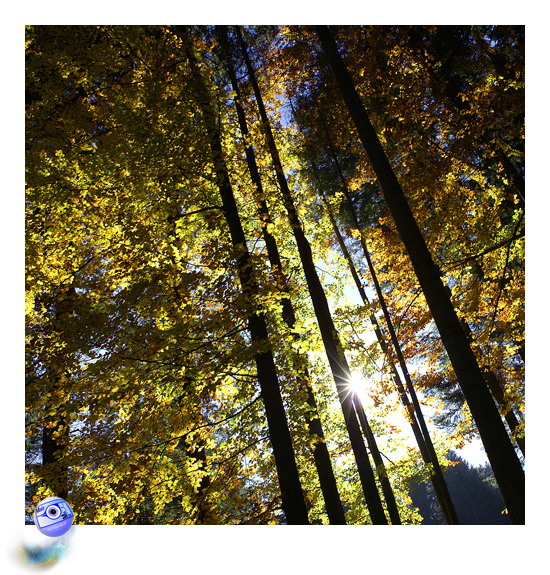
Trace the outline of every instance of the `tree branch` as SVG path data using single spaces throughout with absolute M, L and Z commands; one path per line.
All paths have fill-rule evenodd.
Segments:
M 468 256 L 465 258 L 450 263 L 450 264 L 440 266 L 446 271 L 450 271 L 459 267 L 465 263 L 469 261 L 473 261 L 486 255 L 491 252 L 499 249 L 503 247 L 508 245 L 508 253 L 510 248 L 511 243 L 516 240 L 524 237 L 524 233 L 516 234 L 516 232 L 519 226 L 519 222 L 514 231 L 514 235 L 511 237 L 496 244 L 486 249 L 475 255 Z M 521 217 L 520 222 L 524 219 Z
M 188 212 L 181 214 L 175 215 L 171 215 L 167 217 L 167 221 L 171 223 L 181 218 L 189 216 L 210 210 L 222 210 L 222 206 L 209 206 L 207 207 L 202 208 L 189 212 Z

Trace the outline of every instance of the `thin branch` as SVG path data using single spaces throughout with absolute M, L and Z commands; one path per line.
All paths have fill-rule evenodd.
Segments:
M 397 318 L 396 327 L 396 332 L 398 335 L 400 331 L 400 327 L 408 312 L 416 300 L 423 292 L 421 288 L 417 288 L 417 292 L 405 309 L 399 318 Z
M 260 442 L 268 440 L 268 436 L 263 436 L 256 440 L 250 444 L 249 444 L 240 450 L 236 452 L 227 458 L 219 462 L 215 462 L 219 465 L 223 465 L 222 464 L 233 459 L 253 446 Z
M 201 208 L 193 211 L 180 214 L 176 215 L 169 215 L 166 220 L 171 223 L 181 218 L 197 214 L 203 212 L 211 210 L 222 210 L 222 206 L 209 206 L 207 207 Z
M 442 268 L 446 270 L 446 271 L 450 271 L 460 266 L 469 261 L 473 261 L 486 255 L 491 252 L 499 249 L 505 246 L 508 246 L 508 253 L 511 245 L 515 240 L 525 238 L 524 233 L 520 234 L 516 234 L 519 224 L 523 220 L 523 216 L 518 223 L 515 230 L 513 235 L 509 238 L 498 243 L 482 251 L 475 255 L 468 256 L 465 258 L 452 262 L 446 265 L 442 265 Z
M 146 444 L 134 449 L 125 449 L 125 453 L 138 453 L 152 448 L 156 448 L 164 445 L 184 438 L 202 428 L 209 427 L 214 427 L 239 415 L 248 409 L 262 397 L 259 394 L 256 398 L 233 414 L 221 420 L 214 422 L 208 422 L 194 428 L 187 432 L 156 443 Z M 87 463 L 97 463 L 114 457 L 113 453 L 96 458 L 92 458 L 87 461 Z M 234 457 L 249 447 L 267 438 L 263 437 L 259 439 L 230 457 L 217 463 L 221 464 Z

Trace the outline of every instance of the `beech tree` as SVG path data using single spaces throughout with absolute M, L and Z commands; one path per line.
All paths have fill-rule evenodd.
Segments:
M 391 367 L 392 377 L 409 421 L 415 438 L 425 463 L 433 467 L 432 481 L 447 523 L 457 523 L 456 513 L 441 471 L 437 455 L 434 449 L 411 378 L 380 287 L 365 240 L 365 231 L 361 226 L 347 187 L 347 182 L 332 144 L 330 135 L 320 109 L 317 107 L 318 115 L 337 175 L 337 181 L 328 179 L 334 187 L 342 190 L 347 203 L 342 205 L 351 213 L 352 227 L 359 235 L 363 256 L 367 262 L 369 271 L 391 340 L 391 347 L 383 334 L 355 265 L 353 258 L 336 221 L 330 201 L 325 194 L 321 175 L 314 160 L 310 160 L 315 179 L 324 205 L 338 241 L 338 245 L 347 262 L 352 277 L 362 300 L 369 312 L 369 318 L 382 352 Z M 308 153 L 314 155 L 316 150 L 323 145 L 318 141 L 313 141 L 311 131 L 307 140 L 306 161 Z M 399 365 L 406 381 L 408 393 L 405 389 L 400 375 L 396 368 L 394 354 L 398 357 Z M 296 112 L 291 102 L 292 113 L 296 121 Z M 303 105 L 304 111 L 308 106 L 308 102 Z
M 275 280 L 282 283 L 282 291 L 289 293 L 285 283 L 280 254 L 276 242 L 268 229 L 273 223 L 266 202 L 261 179 L 252 146 L 247 140 L 250 134 L 243 108 L 240 102 L 240 90 L 231 59 L 231 51 L 226 27 L 221 26 L 219 34 L 231 83 L 236 95 L 235 104 L 244 143 L 248 166 L 253 184 L 256 188 L 255 200 L 258 205 L 259 216 L 262 223 L 263 236 Z M 306 389 L 308 404 L 313 412 L 306 417 L 312 438 L 316 441 L 313 447 L 313 454 L 318 473 L 327 512 L 331 523 L 345 524 L 346 520 L 335 479 L 329 454 L 326 445 L 322 425 L 317 413 L 317 405 L 307 370 L 307 360 L 302 357 L 296 357 L 297 370 L 303 369 L 303 376 L 297 378 L 297 383 Z M 293 330 L 296 320 L 294 308 L 289 296 L 282 299 L 282 311 L 283 319 L 290 330 Z M 300 338 L 299 333 L 294 332 L 295 337 Z
M 335 74 L 344 98 L 356 125 L 362 142 L 373 165 L 398 230 L 406 248 L 458 379 L 478 428 L 494 472 L 513 521 L 517 523 L 524 523 L 525 485 L 523 469 L 510 441 L 479 366 L 437 270 L 399 184 L 341 59 L 334 41 L 326 28 L 318 27 L 317 31 Z

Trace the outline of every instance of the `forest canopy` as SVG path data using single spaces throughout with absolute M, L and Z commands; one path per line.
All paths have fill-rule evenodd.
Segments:
M 502 499 L 502 512 L 515 524 L 524 524 L 525 392 L 525 321 L 524 26 L 56 26 L 25 27 L 25 161 L 26 479 L 27 511 L 49 494 L 67 498 L 79 524 L 421 524 L 421 505 L 411 497 L 413 486 L 424 481 L 439 519 L 453 525 L 465 517 L 459 485 L 446 485 L 458 460 L 450 451 L 480 438 Z

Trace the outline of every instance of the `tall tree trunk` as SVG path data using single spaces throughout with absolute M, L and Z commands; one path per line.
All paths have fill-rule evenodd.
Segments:
M 44 425 L 42 436 L 42 469 L 44 482 L 54 495 L 67 500 L 69 490 L 68 466 L 63 462 L 63 455 L 69 444 L 70 434 L 69 430 L 70 422 L 64 405 L 56 407 L 59 411 L 56 416 L 57 420 L 54 425 Z M 53 331 L 61 338 L 64 330 L 64 321 L 73 313 L 76 293 L 73 284 L 57 297 L 56 310 L 51 326 Z M 51 396 L 55 397 L 57 389 L 63 386 L 65 377 L 71 377 L 68 369 L 57 370 L 52 367 L 50 376 Z M 61 365 L 67 364 L 67 356 L 58 358 Z
M 359 222 L 357 214 L 348 190 L 346 181 L 335 151 L 328 129 L 320 108 L 318 106 L 318 115 L 329 146 L 329 149 L 341 183 L 341 187 L 349 207 L 354 227 L 360 232 L 360 242 L 386 323 L 391 340 L 413 404 L 412 410 L 414 422 L 419 422 L 421 439 L 419 448 L 426 463 L 432 463 L 433 471 L 430 476 L 433 484 L 435 493 L 442 508 L 443 513 L 448 524 L 458 524 L 458 517 L 439 463 L 409 372 L 383 295 L 366 243 L 366 236 L 365 231 Z M 379 340 L 383 349 L 387 355 L 389 363 L 392 367 L 399 394 L 405 406 L 411 407 L 394 363 L 394 359 L 378 326 L 376 318 L 371 313 L 371 321 L 380 334 Z M 353 267 L 353 263 L 348 253 L 348 263 Z M 413 433 L 415 426 L 413 422 Z M 364 290 L 360 288 L 364 295 Z
M 368 422 L 364 408 L 357 394 L 352 392 L 353 403 L 370 450 L 375 466 L 377 475 L 381 485 L 389 516 L 392 524 L 397 525 L 401 524 L 399 512 L 389 477 L 374 435 Z
M 376 467 L 378 477 L 381 484 L 389 515 L 393 524 L 401 524 L 398 508 L 384 463 L 366 416 L 363 406 L 359 397 L 354 392 L 353 400 L 357 415 Z M 339 229 L 332 213 L 327 199 L 321 188 L 317 165 L 312 161 L 311 163 L 313 171 L 319 185 L 319 192 L 334 230 L 342 252 L 348 263 L 348 266 L 365 305 L 370 307 L 370 304 L 365 293 L 353 262 L 341 235 Z M 375 318 L 371 311 L 371 322 L 376 329 L 378 329 L 379 341 L 384 343 Z M 292 112 L 297 124 L 296 114 L 293 107 L 292 100 L 289 100 Z M 388 359 L 393 368 L 392 358 L 388 356 Z M 403 389 L 405 399 L 406 395 Z M 400 396 L 404 402 L 403 396 Z M 301 132 L 301 127 L 298 125 Z
M 315 269 L 310 245 L 303 231 L 297 215 L 284 173 L 260 92 L 244 41 L 237 26 L 237 34 L 255 95 L 269 149 L 289 219 L 297 245 L 302 265 L 330 366 L 332 372 L 358 470 L 361 483 L 373 524 L 388 524 L 382 504 L 354 408 L 352 397 L 349 391 L 350 371 L 330 313 L 327 299 Z
M 283 319 L 295 338 L 299 338 L 299 334 L 293 330 L 296 320 L 295 312 L 288 291 L 288 287 L 285 281 L 280 255 L 275 239 L 268 230 L 272 221 L 266 201 L 262 183 L 256 161 L 254 151 L 249 139 L 249 132 L 245 114 L 241 102 L 240 90 L 233 66 L 231 53 L 226 26 L 218 26 L 220 43 L 224 52 L 224 58 L 235 95 L 235 103 L 239 124 L 242 134 L 247 162 L 254 189 L 254 194 L 262 227 L 262 233 L 266 246 L 270 263 L 276 282 L 280 283 L 282 289 L 285 295 L 282 300 L 282 315 Z M 293 360 L 297 373 L 304 375 L 297 375 L 298 385 L 305 390 L 308 404 L 312 411 L 306 416 L 310 434 L 320 439 L 315 442 L 312 452 L 318 475 L 328 517 L 331 524 L 346 524 L 345 515 L 339 494 L 321 422 L 318 416 L 316 403 L 307 368 L 307 361 L 297 353 Z
M 192 502 L 193 507 L 190 513 L 190 519 L 192 524 L 216 524 L 215 519 L 210 512 L 206 500 L 211 483 L 210 475 L 204 475 L 200 480 L 197 490 Z M 185 436 L 178 443 L 178 448 L 185 452 L 186 455 L 196 461 L 200 471 L 204 471 L 207 462 L 206 451 L 201 441 L 198 445 L 191 445 Z
M 525 438 L 516 436 L 517 430 L 520 426 L 520 422 L 507 402 L 502 388 L 494 373 L 488 369 L 485 373 L 490 390 L 497 401 L 500 407 L 505 414 L 504 417 L 512 434 L 515 438 L 516 443 L 520 449 L 525 458 Z
M 257 351 L 255 356 L 258 378 L 265 407 L 270 439 L 273 449 L 281 494 L 283 511 L 289 524 L 308 524 L 308 515 L 299 477 L 273 356 L 271 350 Z M 208 91 L 201 74 L 191 40 L 184 26 L 176 26 L 176 30 L 182 39 L 196 86 L 198 103 L 201 108 L 210 145 L 217 183 L 222 200 L 223 210 L 229 229 L 237 260 L 237 267 L 242 291 L 248 306 L 252 306 L 252 294 L 258 292 L 258 286 L 253 274 L 250 258 L 224 158 L 219 131 Z M 254 345 L 262 345 L 269 339 L 264 315 L 249 309 L 248 327 Z
M 436 325 L 479 432 L 511 519 L 514 524 L 523 524 L 525 520 L 525 478 L 523 470 L 470 345 L 442 282 L 439 269 L 434 263 L 405 197 L 349 75 L 328 27 L 316 26 L 315 28 L 334 73 L 344 100 L 356 126 L 361 140 L 379 181 L 387 203 L 421 286 Z
M 382 351 L 388 363 L 391 367 L 392 375 L 400 400 L 406 411 L 407 417 L 414 435 L 422 457 L 426 464 L 432 464 L 434 472 L 430 476 L 437 497 L 448 524 L 458 524 L 458 519 L 434 449 L 428 430 L 423 433 L 416 418 L 425 422 L 420 407 L 416 409 L 410 402 L 400 377 L 399 373 L 395 367 L 393 358 L 388 345 L 374 314 L 370 312 L 370 320 Z M 337 224 L 332 213 L 326 197 L 321 193 L 322 198 L 342 252 L 348 264 L 349 269 L 365 306 L 370 308 L 371 304 L 366 294 L 348 249 L 345 244 Z M 433 456 L 427 446 L 428 442 L 432 445 Z
M 63 431 L 60 437 L 54 438 L 54 434 L 67 422 L 63 416 L 58 423 L 52 427 L 44 426 L 42 434 L 42 476 L 46 485 L 52 492 L 56 496 L 67 499 L 68 495 L 68 469 L 62 462 L 63 451 L 68 444 L 69 434 Z
M 506 400 L 503 390 L 497 378 L 491 369 L 487 366 L 483 366 L 486 380 L 490 390 L 498 405 L 502 413 L 504 413 L 504 418 L 517 445 L 525 458 L 525 437 L 516 436 L 517 431 L 520 426 L 520 422 L 517 418 L 516 415 Z M 472 341 L 473 334 L 467 322 L 461 319 L 462 325 L 470 341 Z

